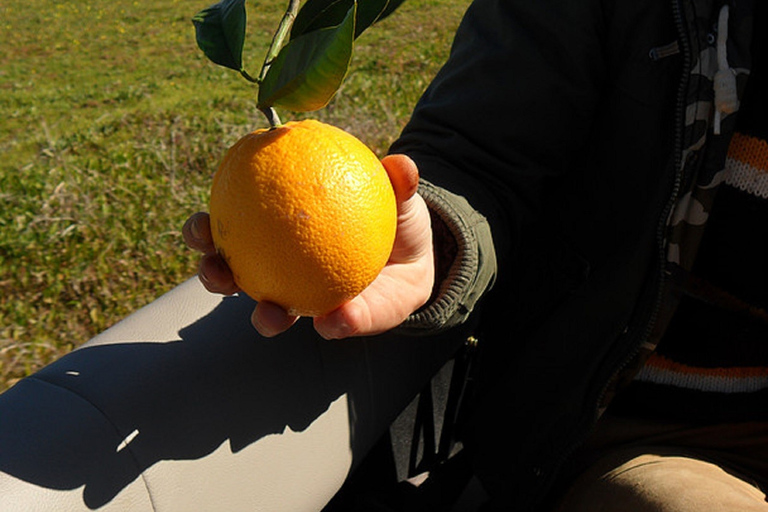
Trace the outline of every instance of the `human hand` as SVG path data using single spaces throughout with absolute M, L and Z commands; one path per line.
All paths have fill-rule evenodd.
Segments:
M 430 218 L 425 201 L 417 194 L 418 182 L 418 170 L 414 162 L 406 155 L 390 155 L 381 160 L 389 175 L 398 204 L 398 225 L 394 246 L 388 262 L 377 278 L 359 295 L 330 313 L 313 319 L 315 330 L 326 339 L 334 339 L 377 334 L 395 327 L 426 302 L 431 294 L 434 278 L 434 267 Z M 208 213 L 200 212 L 191 216 L 184 225 L 182 232 L 187 245 L 203 253 L 199 269 L 199 277 L 203 285 L 211 292 L 229 295 L 240 291 L 227 264 L 217 253 L 212 240 Z M 298 318 L 290 315 L 278 305 L 262 300 L 257 305 L 251 317 L 252 324 L 262 336 L 271 337 L 288 330 Z

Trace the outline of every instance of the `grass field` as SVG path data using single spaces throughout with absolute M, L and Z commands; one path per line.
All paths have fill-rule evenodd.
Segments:
M 95 335 L 195 273 L 196 257 L 182 242 L 179 229 L 189 214 L 205 208 L 211 175 L 226 148 L 247 131 L 267 125 L 255 108 L 255 88 L 234 72 L 209 63 L 195 45 L 191 16 L 209 4 L 204 0 L 160 0 L 148 3 L 129 0 L 96 0 L 87 3 L 62 0 L 5 0 L 0 7 L 0 36 L 5 48 L 0 58 L 0 196 L 0 391 Z M 351 73 L 330 106 L 312 115 L 354 133 L 381 155 L 398 134 L 417 99 L 447 55 L 451 38 L 468 0 L 408 0 L 392 17 L 373 27 L 358 40 Z M 285 4 L 266 0 L 247 4 L 249 19 L 245 53 L 246 69 L 256 74 Z M 300 117 L 288 112 L 279 112 L 283 120 Z

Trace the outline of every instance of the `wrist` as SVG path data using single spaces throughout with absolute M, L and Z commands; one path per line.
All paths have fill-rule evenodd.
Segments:
M 419 191 L 429 208 L 432 224 L 435 278 L 431 297 L 425 305 L 414 313 L 400 326 L 407 332 L 430 334 L 462 324 L 469 316 L 480 297 L 492 286 L 496 271 L 495 253 L 489 225 L 486 219 L 469 205 L 464 198 L 422 180 Z

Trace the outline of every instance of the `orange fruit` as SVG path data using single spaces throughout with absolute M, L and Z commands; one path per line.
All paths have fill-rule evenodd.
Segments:
M 232 270 L 236 284 L 256 301 L 266 300 L 277 304 L 296 316 L 317 316 L 326 314 L 357 295 L 375 279 L 389 258 L 395 238 L 397 212 L 394 192 L 385 169 L 373 152 L 355 137 L 340 129 L 314 120 L 287 123 L 277 128 L 257 130 L 245 136 L 228 150 L 213 179 L 210 201 L 210 216 L 214 244 Z

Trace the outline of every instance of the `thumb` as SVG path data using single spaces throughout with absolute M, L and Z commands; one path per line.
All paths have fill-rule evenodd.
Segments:
M 398 204 L 405 202 L 415 194 L 418 188 L 419 182 L 419 172 L 417 167 L 411 158 L 403 154 L 393 154 L 385 156 L 382 160 L 382 163 L 388 173 Z

